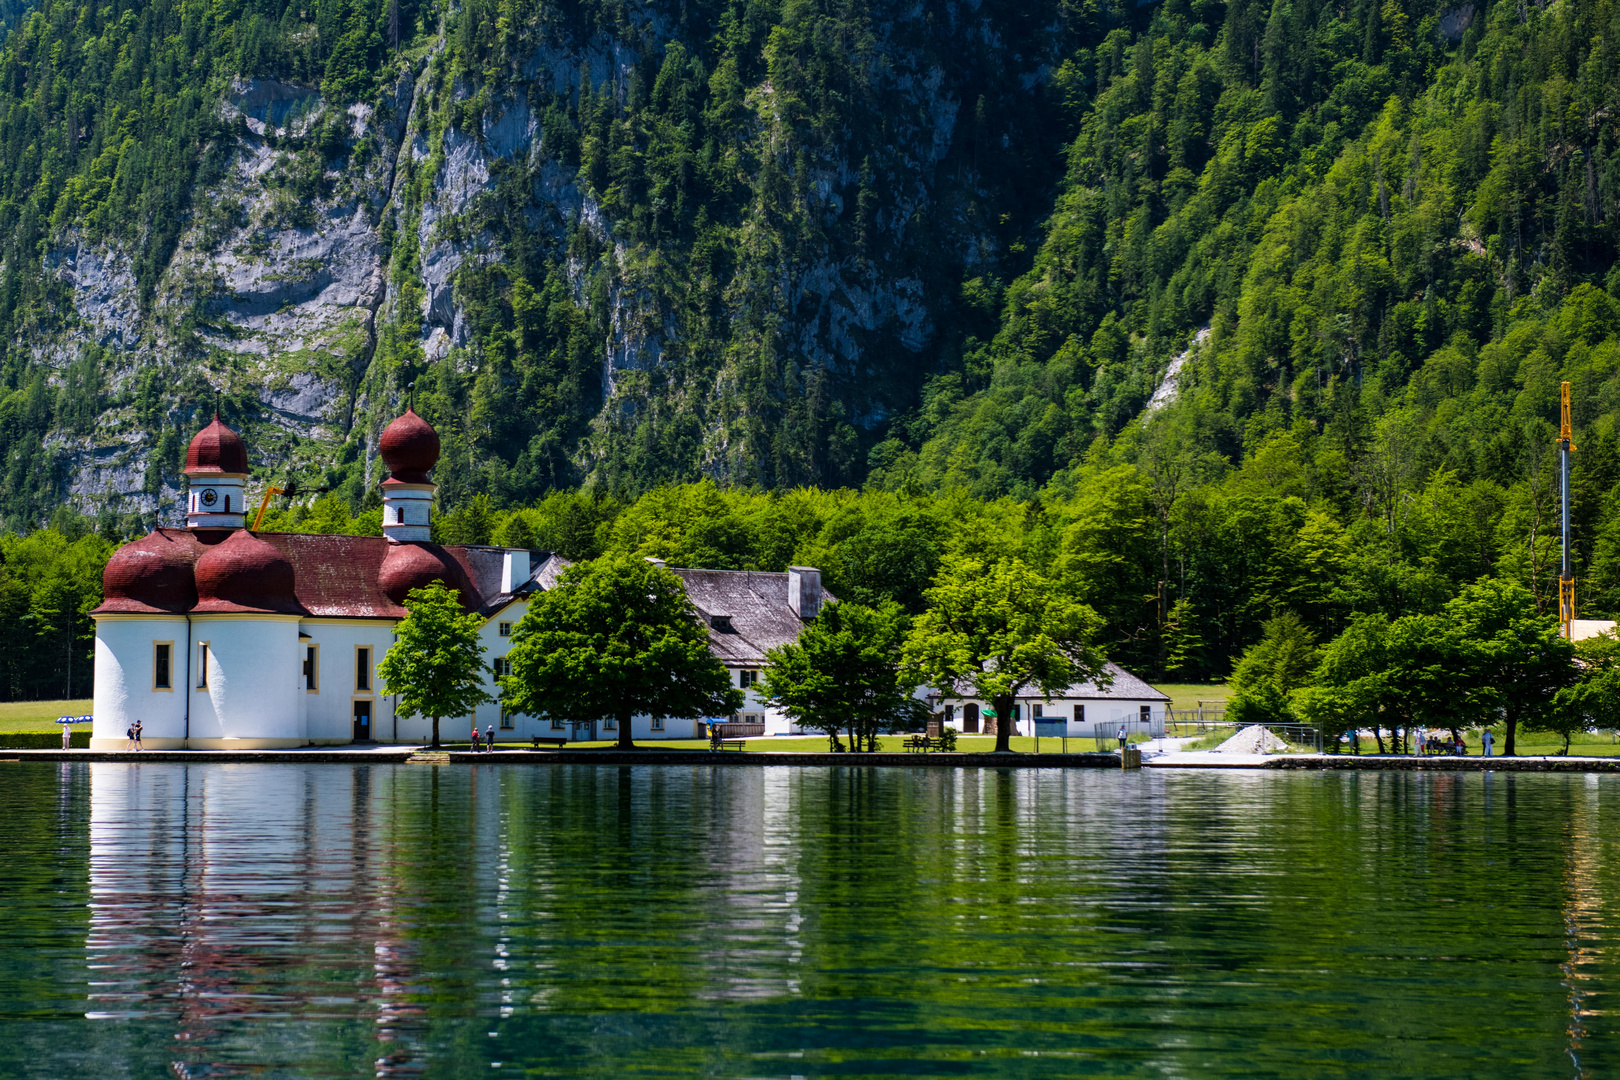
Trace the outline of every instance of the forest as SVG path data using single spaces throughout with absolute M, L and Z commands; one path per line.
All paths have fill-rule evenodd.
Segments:
M 437 532 L 444 541 L 524 544 L 580 557 L 622 549 L 702 567 L 821 565 L 836 595 L 916 609 L 941 562 L 961 553 L 1016 553 L 1100 613 L 1109 656 L 1153 678 L 1226 679 L 1285 613 L 1318 650 L 1367 619 L 1439 618 L 1473 584 L 1510 583 L 1543 619 L 1556 609 L 1558 385 L 1574 391 L 1574 555 L 1582 616 L 1620 614 L 1620 275 L 1613 270 L 1620 233 L 1620 6 L 1601 0 L 1532 5 L 1298 0 L 980 6 L 984 36 L 966 38 L 956 5 L 865 6 L 817 0 L 661 4 L 333 0 L 196 5 L 125 0 L 95 10 L 44 0 L 0 44 L 0 517 L 26 542 L 85 552 L 173 517 L 179 457 L 206 399 L 251 436 L 258 485 L 288 478 L 329 493 L 276 511 L 266 527 L 375 532 L 374 434 L 407 393 L 445 435 Z M 390 291 L 353 381 L 355 420 L 314 464 L 253 433 L 275 422 L 263 396 L 220 366 L 207 335 L 222 317 L 202 293 L 175 308 L 172 262 L 208 209 L 193 202 L 252 137 L 213 107 L 232 78 L 273 77 L 314 87 L 329 101 L 379 102 L 402 71 L 421 72 L 423 159 L 405 156 L 379 221 Z M 427 354 L 423 227 L 453 131 L 483 131 L 521 91 L 543 135 L 526 158 L 503 158 L 472 208 L 434 228 L 495 245 L 453 276 L 453 302 L 466 339 L 437 359 Z M 156 366 L 73 340 L 73 301 L 47 255 L 66 234 L 125 249 L 150 311 L 184 346 Z M 378 152 L 325 119 L 277 147 L 287 167 L 266 175 L 279 206 L 314 197 Z M 70 445 L 110 426 L 148 456 L 135 494 L 78 497 Z M 814 288 L 829 275 L 875 302 L 904 284 L 920 319 L 831 330 Z M 565 176 L 599 210 L 598 226 L 547 218 L 532 200 L 542 176 Z M 536 56 L 610 40 L 626 63 L 528 82 Z M 655 358 L 615 367 L 628 322 L 660 327 Z M 914 154 L 922 130 L 945 131 L 933 157 Z M 934 70 L 933 97 L 905 96 Z

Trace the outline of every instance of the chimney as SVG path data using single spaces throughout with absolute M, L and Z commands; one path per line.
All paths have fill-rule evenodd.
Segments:
M 504 553 L 501 586 L 501 593 L 513 593 L 527 582 L 530 576 L 530 552 L 526 549 L 507 549 Z
M 818 616 L 822 598 L 820 572 L 817 568 L 803 567 L 788 567 L 788 602 L 790 607 L 801 620 L 812 620 Z

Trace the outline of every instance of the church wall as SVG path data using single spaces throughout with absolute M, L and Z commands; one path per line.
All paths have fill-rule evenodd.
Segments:
M 137 719 L 143 724 L 143 746 L 153 749 L 176 749 L 184 747 L 185 715 L 185 658 L 187 646 L 187 621 L 184 616 L 163 615 L 145 616 L 101 615 L 96 621 L 92 750 L 119 751 L 127 746 L 126 732 Z M 171 642 L 169 690 L 154 688 L 154 643 Z
M 299 691 L 307 717 L 307 739 L 319 745 L 347 744 L 354 740 L 355 702 L 368 702 L 371 710 L 371 740 L 382 743 L 396 742 L 392 695 L 387 694 L 376 673 L 382 659 L 394 641 L 394 621 L 383 619 L 335 619 L 305 618 L 299 627 L 310 639 L 299 643 Z M 302 678 L 302 664 L 306 648 L 317 646 L 316 690 L 309 692 Z M 359 676 L 359 649 L 369 649 L 369 665 L 363 681 Z
M 304 746 L 308 741 L 302 705 L 298 697 L 302 692 L 297 616 L 255 615 L 193 615 L 193 650 L 189 749 L 256 749 Z M 206 686 L 199 671 L 197 643 L 208 642 Z

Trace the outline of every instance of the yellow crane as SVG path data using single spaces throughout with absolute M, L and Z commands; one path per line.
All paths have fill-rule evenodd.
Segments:
M 1572 438 L 1570 382 L 1562 382 L 1561 387 L 1561 423 L 1558 441 L 1560 462 L 1561 526 L 1561 569 L 1559 583 L 1559 615 L 1562 634 L 1567 640 L 1571 640 L 1571 626 L 1575 613 L 1575 602 L 1570 537 L 1570 454 L 1576 450 Z
M 326 492 L 328 488 L 324 486 L 316 488 L 306 492 L 300 490 L 296 482 L 289 482 L 285 488 L 272 486 L 268 488 L 262 499 L 254 520 L 251 531 L 257 531 L 272 499 L 278 495 L 285 495 L 289 497 L 294 497 L 300 494 L 314 494 Z
M 284 488 L 272 486 L 266 490 L 253 522 L 252 531 L 257 532 L 271 500 L 274 496 L 286 493 Z

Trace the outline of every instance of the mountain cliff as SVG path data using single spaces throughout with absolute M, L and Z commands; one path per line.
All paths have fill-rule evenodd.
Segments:
M 516 499 L 589 481 L 624 491 L 698 475 L 771 486 L 859 482 L 890 417 L 914 404 L 923 379 L 953 369 L 964 327 L 994 331 L 994 311 L 959 302 L 964 282 L 1015 277 L 1060 176 L 1066 113 L 1048 98 L 1049 75 L 1086 32 L 1061 5 L 632 3 L 419 5 L 336 2 L 198 5 L 162 0 L 83 10 L 48 2 L 20 22 L 0 55 L 3 118 L 6 367 L 4 512 L 20 524 L 66 498 L 87 512 L 169 511 L 175 501 L 180 451 L 199 417 L 216 406 L 245 432 L 264 477 L 331 485 L 360 504 L 376 481 L 375 436 L 410 393 L 446 436 L 442 499 L 452 507 L 471 489 Z
M 0 50 L 0 516 L 26 527 L 62 504 L 105 515 L 173 514 L 184 440 L 215 406 L 248 436 L 258 478 L 331 488 L 357 512 L 375 498 L 377 432 L 410 396 L 445 436 L 440 503 L 448 512 L 478 491 L 509 507 L 582 484 L 624 494 L 695 478 L 767 488 L 861 484 L 906 493 L 961 486 L 981 496 L 1071 493 L 1086 463 L 1109 446 L 1177 494 L 1268 454 L 1308 468 L 1301 492 L 1388 518 L 1435 469 L 1509 488 L 1541 476 L 1559 379 L 1576 382 L 1579 426 L 1606 437 L 1616 416 L 1614 262 L 1620 177 L 1614 5 L 1600 1 L 1442 6 L 1408 0 L 1177 0 L 1123 7 L 1072 0 L 840 3 L 833 0 L 466 0 L 456 5 L 413 0 L 122 0 L 97 8 L 47 0 L 15 21 Z

